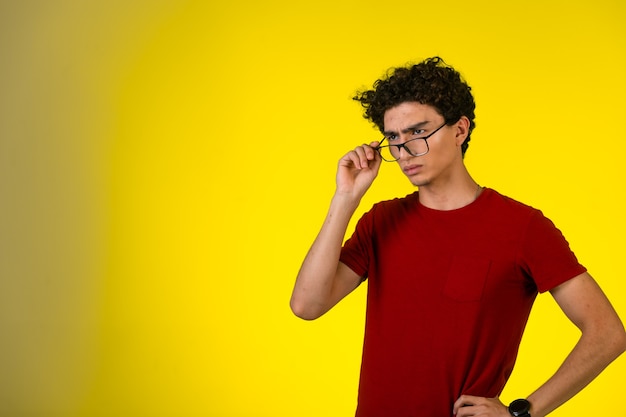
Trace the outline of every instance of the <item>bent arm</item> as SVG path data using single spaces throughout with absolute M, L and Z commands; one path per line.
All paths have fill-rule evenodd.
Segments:
M 369 188 L 377 175 L 381 162 L 380 155 L 373 149 L 379 142 L 373 142 L 369 145 L 361 145 L 340 159 L 337 172 L 337 189 L 331 203 L 327 216 L 319 233 L 305 258 L 297 277 L 290 303 L 292 311 L 299 317 L 309 320 L 316 319 L 325 313 L 360 284 L 362 278 L 339 260 L 342 244 L 350 220 L 364 194 Z
M 356 207 L 349 201 L 340 197 L 334 197 L 323 226 L 304 260 L 296 280 L 290 303 L 292 310 L 296 316 L 308 320 L 316 319 L 325 313 L 360 284 L 361 278 L 354 272 L 339 260 L 343 240 L 347 226 Z
M 596 377 L 600 372 L 626 349 L 626 332 L 617 314 L 600 288 L 588 273 L 584 273 L 554 288 L 551 293 L 568 318 L 582 331 L 582 336 L 555 374 L 527 399 L 531 404 L 530 416 L 535 417 L 544 417 L 578 393 Z M 480 415 L 485 416 L 509 416 L 506 406 L 500 402 L 499 398 L 488 398 L 463 395 L 454 403 L 454 412 L 457 417 Z
M 554 375 L 528 398 L 532 406 L 531 413 L 532 417 L 543 417 L 574 396 L 600 374 L 604 368 L 626 350 L 626 335 L 623 324 L 607 298 L 595 281 L 588 273 L 584 273 L 554 288 L 551 292 L 556 301 L 569 319 L 581 330 L 582 334 L 574 348 Z

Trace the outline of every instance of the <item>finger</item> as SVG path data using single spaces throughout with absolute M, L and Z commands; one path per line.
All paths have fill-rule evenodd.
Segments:
M 352 165 L 358 169 L 364 169 L 370 167 L 370 162 L 372 161 L 379 162 L 380 157 L 378 153 L 372 146 L 364 144 L 356 148 L 348 153 L 340 160 L 341 164 L 345 166 Z
M 368 145 L 364 144 L 363 147 L 365 150 L 366 156 L 368 161 L 371 161 L 380 162 L 382 159 L 377 149 L 377 145 L 381 142 L 375 141 L 373 142 L 372 142 Z M 370 167 L 372 167 L 371 164 Z
M 476 404 L 476 400 L 479 398 L 467 395 L 461 395 L 454 404 L 453 410 L 456 415 L 462 407 L 471 406 Z
M 363 145 L 356 148 L 355 151 L 359 158 L 359 168 L 367 168 L 369 165 L 369 161 L 374 160 L 375 158 L 374 152 L 372 148 L 366 145 Z
M 466 417 L 473 416 L 476 414 L 475 413 L 470 406 L 465 406 L 467 407 L 462 407 L 457 410 L 459 411 L 454 411 L 454 416 L 457 417 Z
M 345 165 L 349 167 L 350 166 L 352 166 L 358 169 L 361 169 L 361 159 L 356 151 L 353 150 L 346 154 L 342 160 L 345 161 Z

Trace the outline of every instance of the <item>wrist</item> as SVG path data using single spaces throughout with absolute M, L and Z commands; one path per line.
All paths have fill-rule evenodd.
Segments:
M 345 210 L 353 212 L 357 209 L 360 203 L 361 197 L 355 197 L 352 193 L 346 192 L 336 191 L 331 201 L 331 207 L 336 207 L 341 209 L 342 211 Z
M 510 403 L 508 410 L 511 415 L 515 417 L 531 417 L 530 411 L 531 405 L 529 401 L 525 399 L 517 399 Z

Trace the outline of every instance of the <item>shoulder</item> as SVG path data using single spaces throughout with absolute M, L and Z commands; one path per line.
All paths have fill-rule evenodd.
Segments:
M 376 227 L 388 227 L 393 223 L 401 222 L 415 210 L 418 200 L 418 193 L 415 192 L 404 197 L 380 201 L 376 203 L 367 211 L 362 215 L 358 222 L 361 227 L 373 228 Z
M 521 236 L 525 236 L 531 231 L 537 231 L 540 236 L 547 231 L 553 231 L 555 227 L 551 220 L 546 217 L 541 210 L 532 206 L 500 193 L 492 189 L 486 189 L 483 193 L 485 195 L 480 208 L 481 214 L 479 217 L 491 227 L 501 228 L 510 232 L 517 231 Z
M 403 197 L 399 197 L 388 200 L 379 201 L 379 202 L 373 205 L 371 209 L 368 213 L 385 213 L 405 211 L 416 205 L 419 200 L 417 191 Z
M 512 208 L 524 211 L 539 211 L 531 206 L 527 204 L 521 202 L 513 198 L 503 194 L 493 189 L 489 188 L 485 188 L 484 193 L 489 199 L 490 203 Z
M 486 188 L 483 193 L 485 197 L 485 203 L 489 210 L 495 211 L 499 214 L 518 217 L 521 216 L 529 218 L 536 216 L 543 217 L 541 210 L 519 201 L 513 198 L 500 193 L 498 191 L 488 188 Z

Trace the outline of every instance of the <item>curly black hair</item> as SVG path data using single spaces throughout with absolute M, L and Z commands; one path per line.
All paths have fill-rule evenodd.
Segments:
M 372 90 L 360 91 L 353 99 L 360 102 L 365 110 L 363 116 L 375 124 L 382 132 L 384 128 L 384 115 L 387 110 L 405 102 L 416 102 L 432 106 L 444 117 L 445 122 L 449 125 L 456 123 L 463 115 L 469 119 L 470 124 L 467 137 L 462 146 L 462 154 L 464 155 L 469 144 L 471 133 L 475 126 L 475 104 L 470 87 L 456 70 L 447 64 L 439 57 L 432 57 L 412 66 L 393 68 L 388 71 L 386 77 L 378 80 L 374 83 Z

